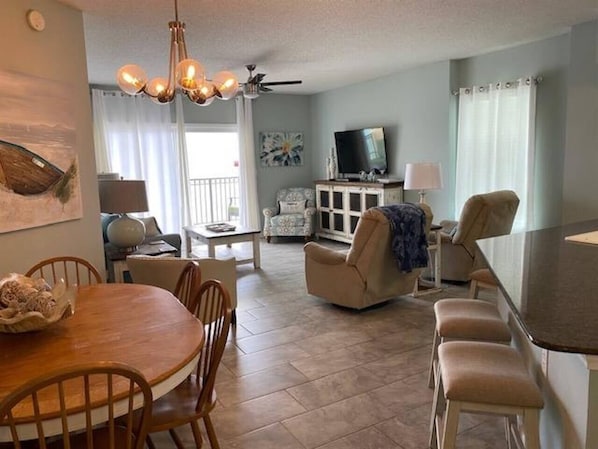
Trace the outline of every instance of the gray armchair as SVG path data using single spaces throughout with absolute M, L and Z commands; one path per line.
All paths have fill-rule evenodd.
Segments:
M 316 211 L 315 206 L 315 192 L 313 188 L 295 187 L 282 189 L 277 192 L 276 200 L 277 204 L 273 207 L 267 207 L 263 209 L 264 221 L 263 234 L 269 244 L 272 236 L 302 236 L 307 241 L 314 234 L 315 230 L 314 220 Z

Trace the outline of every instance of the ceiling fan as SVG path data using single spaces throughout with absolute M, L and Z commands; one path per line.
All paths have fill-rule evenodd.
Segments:
M 276 81 L 270 82 L 264 82 L 262 81 L 267 74 L 262 73 L 252 74 L 256 67 L 256 64 L 247 64 L 246 67 L 249 72 L 249 76 L 246 83 L 242 83 L 243 89 L 243 94 L 245 98 L 253 99 L 258 97 L 261 92 L 270 92 L 273 90 L 267 86 L 301 84 L 301 80 Z

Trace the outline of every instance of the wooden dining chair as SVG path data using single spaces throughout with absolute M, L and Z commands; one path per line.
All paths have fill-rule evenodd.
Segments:
M 191 311 L 192 305 L 201 283 L 201 272 L 199 264 L 194 261 L 190 261 L 184 268 L 179 277 L 173 293 L 186 308 Z
M 4 398 L 0 405 L 0 426 L 7 426 L 15 449 L 34 447 L 44 448 L 112 448 L 143 449 L 151 416 L 152 398 L 151 388 L 141 373 L 137 370 L 125 364 L 114 362 L 99 362 L 68 367 L 51 373 L 47 373 L 21 386 Z M 26 413 L 32 435 L 22 435 L 22 431 L 18 428 L 23 419 L 19 415 Z M 56 432 L 49 432 L 48 419 L 53 419 L 56 426 Z M 116 421 L 118 415 L 127 414 L 132 418 Z M 133 410 L 137 408 L 138 419 L 133 419 Z M 72 419 L 76 413 L 83 416 Z M 101 421 L 101 425 L 93 424 Z
M 216 405 L 216 396 L 214 388 L 216 373 L 222 357 L 228 335 L 232 315 L 232 311 L 229 293 L 220 281 L 208 280 L 201 285 L 192 305 L 192 310 L 196 317 L 204 323 L 205 337 L 205 343 L 199 358 L 196 372 L 190 376 L 173 390 L 158 399 L 154 403 L 147 441 L 148 445 L 151 449 L 155 448 L 149 434 L 168 430 L 178 449 L 184 449 L 184 445 L 174 429 L 180 425 L 190 424 L 192 429 L 196 445 L 198 449 L 202 447 L 202 438 L 199 426 L 199 420 L 203 419 L 210 444 L 213 449 L 219 449 L 219 444 L 209 414 Z
M 43 260 L 38 263 L 27 271 L 26 276 L 31 277 L 40 277 L 54 284 L 63 278 L 67 286 L 74 285 L 88 285 L 102 283 L 102 278 L 98 270 L 88 260 L 73 256 L 60 256 Z

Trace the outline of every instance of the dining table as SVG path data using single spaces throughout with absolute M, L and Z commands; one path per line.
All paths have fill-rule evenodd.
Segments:
M 73 315 L 39 331 L 22 333 L 0 333 L 0 402 L 13 390 L 45 373 L 85 363 L 105 361 L 119 362 L 132 366 L 142 373 L 151 387 L 154 400 L 172 390 L 194 370 L 204 343 L 204 325 L 181 304 L 173 294 L 163 289 L 148 285 L 124 284 L 99 284 L 78 287 Z M 36 438 L 35 425 L 27 423 L 27 416 L 19 416 L 24 419 L 18 431 L 22 440 Z M 47 436 L 60 434 L 62 430 L 58 419 L 49 419 L 46 431 Z M 12 441 L 8 427 L 0 426 L 0 441 Z M 84 428 L 85 423 L 81 416 L 73 416 L 74 426 Z M 106 388 L 98 384 L 95 388 Z

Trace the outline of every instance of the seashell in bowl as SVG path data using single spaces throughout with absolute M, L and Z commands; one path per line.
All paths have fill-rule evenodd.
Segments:
M 43 279 L 32 279 L 14 273 L 0 280 L 0 332 L 7 333 L 20 333 L 41 330 L 52 324 L 73 315 L 77 289 L 75 287 L 66 287 L 64 281 L 57 283 L 51 291 Z

